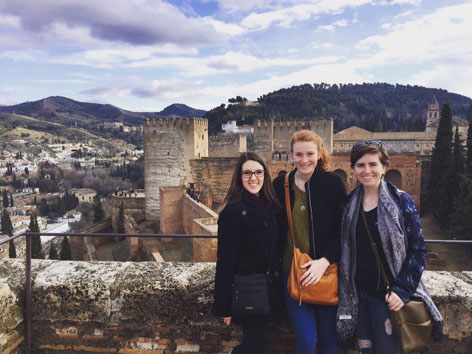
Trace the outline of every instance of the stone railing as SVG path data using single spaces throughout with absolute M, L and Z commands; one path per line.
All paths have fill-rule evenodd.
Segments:
M 108 353 L 226 353 L 241 340 L 241 330 L 236 326 L 224 327 L 221 321 L 212 317 L 211 309 L 215 263 L 150 263 L 87 262 L 32 260 L 32 267 L 33 323 L 32 321 L 34 347 L 43 353 L 95 352 Z M 429 348 L 428 353 L 469 353 L 472 346 L 472 272 L 425 272 L 423 278 L 445 319 L 444 331 L 445 339 Z M 21 260 L 1 260 L 0 268 L 0 353 L 16 352 L 24 340 L 23 322 L 25 263 Z M 286 318 L 271 331 L 270 342 L 274 353 L 293 353 L 294 336 Z

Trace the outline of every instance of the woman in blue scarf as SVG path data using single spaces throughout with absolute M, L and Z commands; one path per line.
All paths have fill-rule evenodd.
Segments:
M 351 192 L 344 210 L 341 234 L 340 289 L 340 300 L 337 316 L 337 329 L 338 339 L 342 342 L 349 342 L 357 333 L 357 347 L 361 353 L 400 353 L 401 349 L 389 319 L 390 311 L 399 311 L 412 296 L 422 298 L 433 320 L 433 336 L 440 337 L 442 329 L 442 317 L 423 284 L 420 280 L 425 266 L 426 250 L 418 213 L 414 201 L 409 195 L 383 179 L 389 160 L 388 156 L 380 141 L 362 141 L 353 145 L 350 156 L 351 166 L 360 185 Z M 388 292 L 369 237 L 370 233 L 392 291 Z

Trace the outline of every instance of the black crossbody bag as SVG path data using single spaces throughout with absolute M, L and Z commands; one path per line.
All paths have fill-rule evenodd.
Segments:
M 231 313 L 236 316 L 265 315 L 269 315 L 271 311 L 269 290 L 270 286 L 270 276 L 269 276 L 272 257 L 276 236 L 275 234 L 271 248 L 267 271 L 264 273 L 260 273 L 245 275 L 241 275 L 235 274 L 232 291 L 232 300 Z

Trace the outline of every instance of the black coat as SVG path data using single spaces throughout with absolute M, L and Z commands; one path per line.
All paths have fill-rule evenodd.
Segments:
M 314 259 L 318 259 L 322 257 L 326 257 L 330 263 L 339 261 L 340 255 L 340 233 L 342 217 L 342 206 L 346 198 L 346 190 L 344 184 L 341 179 L 337 174 L 325 171 L 318 165 L 309 181 L 305 185 L 309 215 L 311 220 L 309 220 L 310 232 L 310 256 Z M 281 175 L 276 178 L 273 183 L 275 190 L 280 202 L 285 209 L 285 196 L 284 183 L 285 175 Z M 295 169 L 290 174 L 289 178 L 291 207 L 293 207 L 294 199 L 294 192 L 292 188 L 294 181 Z M 288 225 L 286 214 L 282 218 L 282 231 L 284 238 L 287 237 Z
M 246 201 L 242 200 L 226 206 L 219 216 L 218 223 L 218 238 L 217 259 L 215 281 L 215 295 L 213 309 L 213 315 L 220 317 L 231 317 L 232 287 L 234 274 L 254 274 L 267 272 L 272 245 L 273 247 L 270 269 L 271 278 L 281 278 L 281 259 L 280 254 L 281 244 L 280 229 L 277 214 L 281 209 L 274 207 L 268 209 L 262 208 Z M 282 295 L 282 289 L 271 288 L 271 301 Z

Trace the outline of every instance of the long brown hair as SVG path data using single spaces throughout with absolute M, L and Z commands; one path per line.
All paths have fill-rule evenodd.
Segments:
M 264 172 L 264 183 L 260 195 L 264 198 L 278 205 L 279 203 L 274 189 L 272 183 L 270 175 L 266 164 L 259 154 L 255 152 L 245 152 L 240 155 L 235 167 L 234 170 L 230 186 L 222 204 L 219 209 L 220 213 L 227 205 L 241 200 L 241 196 L 244 189 L 242 182 L 241 171 L 242 173 L 242 166 L 246 161 L 251 160 L 257 162 L 263 166 Z
M 290 143 L 291 152 L 293 152 L 293 145 L 298 142 L 311 142 L 316 145 L 318 150 L 319 156 L 318 164 L 323 170 L 328 171 L 330 167 L 329 165 L 330 159 L 329 154 L 322 139 L 319 135 L 314 132 L 310 130 L 301 130 L 294 133 L 291 138 Z

